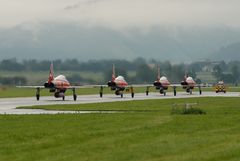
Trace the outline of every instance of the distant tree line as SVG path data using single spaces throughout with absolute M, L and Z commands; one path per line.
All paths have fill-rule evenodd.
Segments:
M 54 69 L 61 71 L 87 71 L 100 72 L 107 69 L 113 65 L 111 64 L 114 64 L 119 67 L 122 66 L 127 70 L 136 70 L 136 66 L 140 63 L 138 59 L 132 62 L 125 60 L 90 60 L 86 62 L 80 62 L 76 59 L 58 60 L 48 61 L 50 60 L 43 60 L 39 61 L 35 60 L 24 60 L 20 62 L 14 58 L 12 59 L 5 59 L 0 62 L 0 70 L 7 71 L 45 71 L 49 70 L 50 63 L 53 62 L 54 66 Z
M 116 73 L 124 76 L 129 83 L 151 83 L 156 80 L 157 74 L 157 63 L 160 67 L 161 75 L 167 76 L 169 80 L 173 83 L 179 83 L 183 78 L 186 73 L 194 78 L 198 83 L 202 83 L 200 79 L 196 79 L 196 73 L 207 69 L 209 73 L 210 71 L 215 76 L 216 80 L 222 80 L 227 83 L 231 83 L 238 84 L 240 77 L 240 61 L 234 61 L 227 63 L 223 62 L 225 61 L 214 63 L 209 61 L 195 62 L 188 64 L 180 63 L 182 64 L 173 64 L 168 61 L 163 62 L 155 60 L 147 60 L 141 57 L 133 60 L 132 61 L 115 59 L 105 60 L 92 60 L 81 62 L 76 59 L 58 60 L 53 60 L 54 66 L 54 70 L 59 71 L 71 71 L 98 72 L 102 72 L 104 76 L 104 80 L 99 81 L 102 83 L 109 80 L 111 76 L 112 68 L 113 63 L 116 68 Z M 0 62 L 0 71 L 32 71 L 36 72 L 41 71 L 48 71 L 51 61 L 47 60 L 28 60 L 18 61 L 14 58 L 12 59 L 5 59 Z M 26 84 L 27 82 L 25 78 L 18 77 L 6 78 L 2 76 L 0 79 L 0 84 L 16 84 L 20 82 L 22 84 Z M 100 83 L 95 80 L 83 79 L 80 75 L 74 74 L 72 76 L 68 77 L 69 81 L 74 82 L 80 81 L 85 81 L 89 83 Z M 134 73 L 133 75 L 129 74 L 132 70 Z
M 230 62 L 227 64 L 223 61 L 219 63 L 220 64 L 215 65 L 213 69 L 213 73 L 217 80 L 221 80 L 225 82 L 230 83 L 237 85 L 238 85 L 238 83 L 240 79 L 240 61 L 234 61 Z

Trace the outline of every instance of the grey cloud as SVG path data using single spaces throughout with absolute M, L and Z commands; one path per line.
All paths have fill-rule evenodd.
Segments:
M 114 29 L 123 29 L 133 27 L 148 29 L 154 26 L 160 26 L 162 25 L 169 26 L 229 26 L 240 27 L 240 9 L 239 11 L 240 1 L 236 0 L 50 0 L 44 0 L 40 1 L 36 0 L 23 0 L 20 4 L 19 0 L 11 0 L 11 2 L 5 0 L 4 5 L 0 5 L 0 10 L 3 14 L 0 14 L 0 27 L 5 26 L 13 26 L 25 22 L 38 21 L 57 22 L 55 21 L 64 22 L 72 22 L 94 26 L 102 26 Z
M 75 4 L 67 6 L 63 9 L 66 10 L 70 10 L 77 9 L 79 6 L 79 4 Z
M 93 5 L 99 2 L 102 2 L 104 0 L 83 0 L 85 1 L 81 1 L 77 3 L 70 5 L 67 6 L 63 9 L 68 10 L 72 10 L 77 9 L 82 5 Z

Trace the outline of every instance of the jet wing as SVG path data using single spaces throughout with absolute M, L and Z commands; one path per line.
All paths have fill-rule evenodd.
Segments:
M 187 87 L 191 85 L 171 84 L 171 85 L 169 85 L 170 87 Z M 205 84 L 195 84 L 195 85 L 193 85 L 194 87 L 211 87 L 211 85 L 205 85 Z M 192 86 L 192 85 L 191 86 Z
M 173 87 L 182 87 L 184 85 L 178 84 L 171 84 L 168 86 Z
M 135 87 L 152 87 L 155 85 L 151 84 L 134 84 L 126 86 L 126 88 Z M 110 86 L 106 85 L 86 85 L 85 87 L 85 85 L 82 87 L 83 86 L 79 86 L 79 88 L 100 88 L 101 87 L 106 88 Z M 77 86 L 76 88 L 78 88 Z
M 133 84 L 131 85 L 126 86 L 128 87 L 153 87 L 155 85 L 151 84 Z
M 78 86 L 71 86 L 66 89 L 77 89 L 90 88 L 94 88 L 96 86 L 94 85 L 82 85 Z
M 79 85 L 81 86 L 72 86 L 65 88 L 68 89 L 74 89 L 89 88 L 93 88 L 97 86 L 98 85 L 81 85 L 83 86 Z M 15 86 L 18 88 L 28 88 L 37 89 L 38 88 L 43 89 L 46 87 L 42 86 Z M 99 86 L 100 88 L 100 85 Z
M 44 89 L 46 87 L 42 86 L 15 86 L 18 88 L 27 88 L 38 89 L 36 88 Z
M 105 88 L 109 86 L 107 85 L 92 85 L 93 88 L 104 87 Z

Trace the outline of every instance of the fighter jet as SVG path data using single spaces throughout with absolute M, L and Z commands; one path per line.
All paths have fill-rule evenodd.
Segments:
M 200 88 L 199 89 L 199 93 L 200 95 L 202 94 L 202 90 L 201 89 L 202 85 L 198 84 L 196 84 L 196 83 L 193 79 L 192 77 L 188 76 L 187 72 L 185 72 L 185 75 L 183 81 L 181 81 L 181 85 L 183 89 L 185 89 L 187 93 L 192 94 L 193 89 L 196 87 Z
M 165 96 L 166 96 L 166 92 L 171 85 L 169 81 L 166 76 L 160 76 L 160 69 L 158 64 L 157 69 L 157 78 L 155 82 L 154 81 L 153 85 L 147 85 L 146 95 L 150 94 L 149 93 L 149 89 L 151 86 L 155 87 L 156 90 L 159 90 L 159 93 L 164 95 Z
M 112 71 L 112 77 L 110 81 L 108 81 L 107 85 L 102 85 L 98 85 L 98 87 L 100 86 L 100 93 L 99 91 L 100 97 L 103 97 L 103 89 L 104 87 L 108 87 L 113 91 L 115 91 L 115 95 L 119 96 L 120 95 L 122 99 L 124 91 L 129 91 L 131 92 L 131 96 L 133 99 L 134 95 L 133 86 L 129 86 L 127 82 L 126 81 L 123 76 L 120 75 L 116 77 L 115 71 L 115 67 L 113 64 Z
M 54 96 L 57 98 L 62 98 L 62 100 L 65 100 L 65 93 L 68 89 L 73 91 L 73 100 L 75 101 L 77 100 L 76 89 L 77 88 L 82 88 L 82 86 L 71 86 L 70 82 L 68 81 L 64 75 L 58 75 L 58 76 L 54 78 L 53 63 L 51 63 L 50 68 L 49 76 L 47 81 L 42 85 L 44 86 L 16 86 L 19 88 L 35 88 L 36 90 L 36 99 L 39 100 L 40 98 L 40 93 L 41 89 L 49 89 L 49 90 L 50 93 L 54 93 Z

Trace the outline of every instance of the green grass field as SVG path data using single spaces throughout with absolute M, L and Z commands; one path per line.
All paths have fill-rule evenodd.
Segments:
M 7 161 L 24 161 L 28 160 L 41 161 L 90 161 L 94 160 L 109 161 L 160 161 L 218 161 L 238 161 L 240 157 L 240 139 L 239 135 L 240 131 L 240 98 L 190 98 L 188 99 L 177 99 L 155 100 L 135 101 L 95 104 L 90 104 L 54 106 L 40 106 L 45 109 L 78 110 L 148 110 L 144 112 L 141 111 L 106 114 L 70 114 L 48 115 L 0 115 L 0 160 Z M 173 104 L 192 103 L 198 103 L 198 107 L 205 111 L 206 115 L 189 115 L 171 114 Z M 40 108 L 38 106 L 33 108 Z

